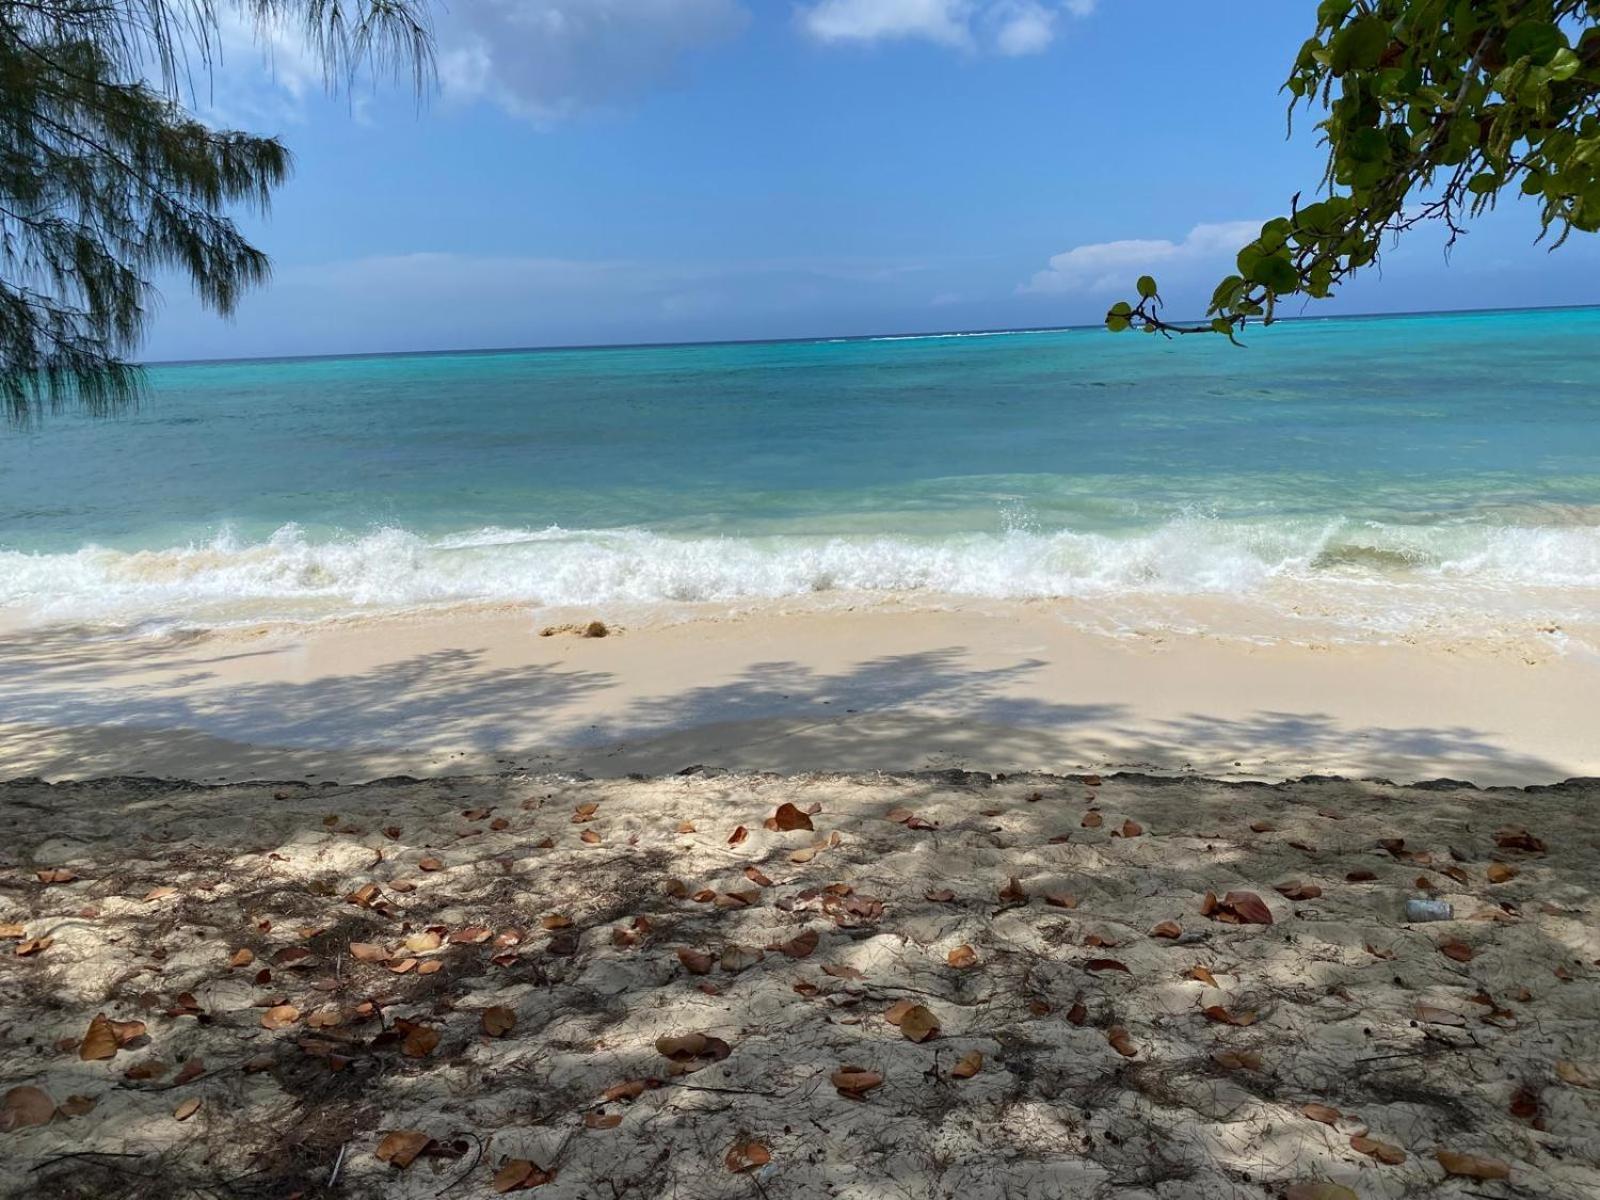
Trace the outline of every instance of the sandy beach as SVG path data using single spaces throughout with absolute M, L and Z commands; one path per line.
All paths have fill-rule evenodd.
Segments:
M 1600 952 L 1594 783 L 1530 790 L 1309 781 L 1270 786 L 1133 776 L 844 775 L 770 776 L 701 772 L 662 780 L 568 780 L 517 773 L 362 785 L 17 782 L 1 787 L 0 924 L 8 941 L 0 994 L 6 1147 L 0 1190 L 11 1196 L 341 1195 L 401 1199 L 535 1190 L 543 1197 L 1210 1197 L 1588 1197 L 1600 1190 Z M 1404 903 L 1417 894 L 1451 905 L 1452 921 L 1408 923 Z
M 0 777 L 86 778 L 117 774 L 220 781 L 307 778 L 359 782 L 391 774 L 481 774 L 513 769 L 608 776 L 669 774 L 693 766 L 765 771 L 966 769 L 994 772 L 1139 770 L 1275 780 L 1308 774 L 1525 785 L 1600 774 L 1592 714 L 1600 709 L 1600 670 L 1580 639 L 1528 632 L 1481 639 L 1347 642 L 1182 634 L 1155 628 L 1114 637 L 1087 632 L 1070 604 L 953 604 L 942 610 L 879 603 L 854 610 L 766 609 L 674 619 L 588 611 L 539 615 L 483 609 L 433 615 L 139 635 L 107 629 L 13 623 L 0 638 Z M 599 640 L 541 628 L 606 617 L 617 631 Z M 1237 616 L 1193 605 L 1193 621 L 1242 629 Z

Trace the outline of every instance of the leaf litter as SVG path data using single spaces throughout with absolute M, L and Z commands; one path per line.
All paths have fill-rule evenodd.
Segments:
M 1600 1188 L 1600 1173 L 1575 1150 L 1600 1118 L 1597 856 L 1587 822 L 1600 788 L 1416 794 L 1387 784 L 1311 782 L 1266 787 L 1114 777 L 1094 782 L 1091 808 L 1045 802 L 1084 794 L 1043 777 L 765 778 L 705 772 L 663 781 L 401 780 L 339 790 L 336 813 L 313 785 L 12 784 L 19 863 L 0 905 L 16 986 L 0 997 L 0 1027 L 26 1031 L 36 1053 L 5 1049 L 0 1131 L 34 1194 L 134 1195 L 131 1152 L 197 1192 L 249 1175 L 277 1194 L 319 1194 L 333 1169 L 347 1194 L 431 1198 L 460 1174 L 459 1194 L 666 1195 L 756 1179 L 769 1197 L 814 1195 L 853 1180 L 906 1178 L 940 1145 L 947 1187 L 970 1190 L 1002 1169 L 1014 1195 L 1050 1195 L 1066 1162 L 1086 1195 L 1167 1186 L 1201 1198 L 1237 1194 L 1226 1162 L 1269 1163 L 1259 1183 L 1295 1200 L 1346 1200 L 1372 1170 L 1421 1196 L 1454 1180 L 1510 1183 L 1531 1194 Z M 1426 939 L 1401 919 L 1419 865 L 1459 918 Z M 963 1105 L 978 1141 L 950 1144 L 946 1113 Z M 100 816 L 106 806 L 139 801 L 133 835 Z

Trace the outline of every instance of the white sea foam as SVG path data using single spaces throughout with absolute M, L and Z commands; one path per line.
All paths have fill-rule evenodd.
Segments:
M 254 543 L 223 532 L 207 543 L 132 552 L 92 546 L 61 555 L 0 551 L 0 604 L 48 617 L 141 619 L 176 617 L 195 622 L 368 612 L 467 602 L 513 602 L 536 606 L 750 601 L 831 593 L 895 593 L 1003 599 L 1219 596 L 1293 598 L 1314 593 L 1325 610 L 1330 597 L 1357 597 L 1366 620 L 1387 608 L 1415 613 L 1484 604 L 1507 612 L 1523 593 L 1566 595 L 1574 606 L 1600 615 L 1600 526 L 1425 526 L 1283 521 L 1251 523 L 1189 518 L 1128 534 L 1019 531 L 939 537 L 879 536 L 674 537 L 640 530 L 484 529 L 430 538 L 395 527 L 333 540 L 314 540 L 292 525 Z

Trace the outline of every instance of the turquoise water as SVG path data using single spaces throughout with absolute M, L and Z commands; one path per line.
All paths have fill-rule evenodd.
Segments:
M 151 398 L 137 413 L 109 422 L 53 417 L 37 429 L 0 431 L 0 604 L 47 613 L 146 619 L 311 615 L 483 600 L 542 606 L 878 593 L 1035 598 L 1218 594 L 1286 597 L 1296 584 L 1329 595 L 1390 587 L 1396 605 L 1453 588 L 1496 594 L 1559 588 L 1580 608 L 1600 593 L 1600 309 L 1286 323 L 1254 334 L 1243 351 L 1209 339 L 1172 343 L 1092 331 L 172 365 L 150 370 Z

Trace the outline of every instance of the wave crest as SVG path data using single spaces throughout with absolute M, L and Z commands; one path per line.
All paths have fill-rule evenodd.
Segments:
M 1600 588 L 1600 526 L 1414 526 L 1345 522 L 1231 522 L 1192 518 L 1120 535 L 1066 531 L 941 536 L 676 537 L 639 530 L 485 529 L 434 538 L 392 527 L 357 536 L 317 540 L 290 524 L 262 541 L 242 541 L 226 530 L 207 542 L 156 550 L 122 551 L 92 545 L 63 555 L 0 551 L 0 604 L 54 616 L 287 616 L 380 610 L 480 601 L 549 606 L 774 599 L 831 592 L 918 593 L 1005 599 L 1259 594 L 1297 583 L 1373 584 L 1433 594 L 1442 589 Z

